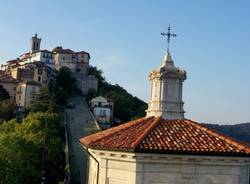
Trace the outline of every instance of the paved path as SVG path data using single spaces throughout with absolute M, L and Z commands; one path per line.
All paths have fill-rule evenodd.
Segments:
M 71 176 L 71 182 L 69 183 L 76 184 L 86 184 L 87 164 L 87 162 L 88 158 L 86 154 L 83 150 L 79 143 L 79 139 L 94 132 L 98 131 L 98 130 L 95 123 L 91 116 L 87 103 L 85 102 L 83 97 L 77 97 L 70 101 L 75 104 L 75 108 L 71 109 L 65 109 L 67 128 L 68 128 L 69 154 L 69 161 Z

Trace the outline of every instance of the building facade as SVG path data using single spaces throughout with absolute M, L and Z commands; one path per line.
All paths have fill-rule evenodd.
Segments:
M 111 127 L 111 123 L 113 116 L 113 110 L 114 106 L 113 102 L 109 101 L 105 98 L 101 96 L 100 96 L 93 98 L 91 101 L 91 108 L 95 117 L 102 129 L 110 128 Z
M 97 179 L 99 184 L 239 184 L 249 184 L 248 172 L 249 174 L 248 167 L 245 163 L 249 163 L 249 159 L 242 157 L 234 158 L 236 157 L 205 156 L 179 155 L 159 154 L 127 153 L 115 151 L 105 151 L 89 149 L 90 154 L 95 158 L 90 157 L 89 166 L 89 177 L 88 184 L 97 184 Z
M 16 88 L 16 98 L 15 96 L 16 101 L 16 105 L 20 108 L 29 108 L 31 103 L 32 97 L 35 94 L 39 92 L 41 85 L 40 83 L 33 81 L 27 81 L 23 82 L 19 82 Z
M 97 91 L 98 87 L 98 80 L 93 76 L 89 75 L 89 66 L 90 54 L 84 51 L 76 52 L 70 49 L 65 49 L 61 47 L 57 47 L 53 49 L 55 64 L 55 68 L 58 70 L 63 67 L 67 67 L 71 70 L 73 74 L 76 79 L 77 84 L 79 88 L 83 94 L 87 94 L 87 93 L 89 89 L 93 89 Z
M 89 75 L 89 64 L 90 54 L 84 51 L 76 52 L 69 49 L 64 49 L 61 47 L 57 47 L 51 51 L 47 50 L 41 50 L 41 38 L 38 38 L 37 34 L 30 39 L 30 45 L 29 52 L 25 53 L 21 55 L 16 59 L 11 60 L 1 65 L 0 76 L 0 82 L 3 86 L 10 94 L 13 101 L 17 103 L 18 106 L 23 106 L 27 107 L 29 103 L 24 103 L 24 101 L 30 102 L 30 99 L 24 100 L 26 97 L 30 97 L 30 95 L 24 95 L 22 98 L 20 95 L 20 90 L 16 96 L 16 91 L 17 85 L 24 86 L 23 82 L 36 82 L 43 86 L 48 85 L 51 81 L 55 79 L 56 75 L 56 69 L 58 70 L 63 67 L 67 67 L 71 69 L 72 73 L 76 79 L 76 83 L 83 94 L 87 94 L 90 89 L 98 90 L 98 80 L 93 76 Z M 15 100 L 17 96 L 19 100 Z

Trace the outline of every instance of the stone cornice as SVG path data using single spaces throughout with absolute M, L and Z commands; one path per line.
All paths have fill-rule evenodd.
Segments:
M 218 156 L 186 155 L 169 154 L 165 154 L 137 153 L 133 153 L 125 152 L 111 151 L 99 150 L 89 149 L 93 155 L 97 158 L 101 159 L 105 159 L 116 160 L 133 162 L 142 163 L 160 163 L 191 164 L 198 164 L 203 163 L 201 164 L 216 165 L 250 165 L 250 158 L 248 157 L 238 157 L 222 156 Z
M 177 68 L 172 69 L 168 69 L 162 68 L 159 70 L 154 70 L 151 72 L 150 72 L 149 76 L 149 80 L 152 80 L 156 78 L 158 79 L 171 78 L 178 78 L 182 80 L 185 80 L 186 78 L 186 72 L 185 70 L 181 70 Z

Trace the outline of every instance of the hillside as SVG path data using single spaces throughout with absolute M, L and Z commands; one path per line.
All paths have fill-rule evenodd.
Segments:
M 250 146 L 250 123 L 241 123 L 243 124 L 227 125 L 209 124 L 203 124 L 207 127 L 218 131 L 219 132 L 229 136 L 233 138 L 242 142 L 248 143 Z
M 122 87 L 117 84 L 112 84 L 106 81 L 103 75 L 103 72 L 95 67 L 91 66 L 89 69 L 89 75 L 94 75 L 98 80 L 98 92 L 93 91 L 89 91 L 88 95 L 87 96 L 87 100 L 90 100 L 94 97 L 100 95 L 112 100 L 114 103 L 114 116 L 123 122 L 126 122 L 130 120 L 142 117 L 146 115 L 145 111 L 147 108 L 147 103 L 146 103 L 135 96 L 134 96 L 127 91 Z

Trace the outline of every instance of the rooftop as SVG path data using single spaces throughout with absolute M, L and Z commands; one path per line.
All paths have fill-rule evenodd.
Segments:
M 165 120 L 161 118 L 151 117 L 143 118 L 123 124 L 119 126 L 102 131 L 80 139 L 80 142 L 86 147 L 95 149 L 130 152 L 155 153 L 184 154 L 211 155 L 242 156 L 250 156 L 250 147 L 217 132 L 209 129 L 204 126 L 203 125 L 187 119 L 171 120 Z
M 73 50 L 69 49 L 64 49 L 63 47 L 60 46 L 56 47 L 51 51 L 56 53 L 71 54 L 88 54 L 89 56 L 89 53 L 84 51 L 74 52 Z
M 15 79 L 9 74 L 1 72 L 0 75 L 0 82 L 2 82 L 15 83 L 19 81 Z

